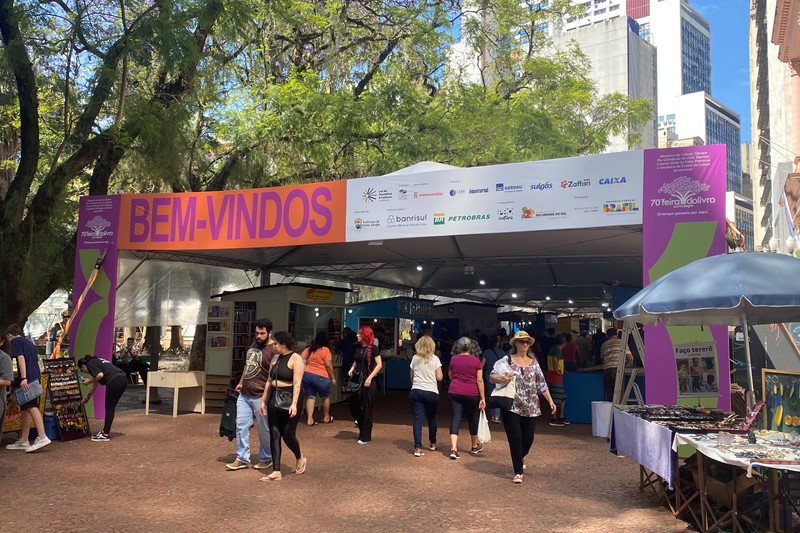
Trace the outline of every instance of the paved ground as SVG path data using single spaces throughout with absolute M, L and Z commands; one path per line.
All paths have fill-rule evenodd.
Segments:
M 509 452 L 501 426 L 492 425 L 493 439 L 483 456 L 473 457 L 466 453 L 456 462 L 446 456 L 447 445 L 418 459 L 412 456 L 410 415 L 402 392 L 378 398 L 374 441 L 365 447 L 354 444 L 357 434 L 343 404 L 334 406 L 335 423 L 301 428 L 297 433 L 309 465 L 304 476 L 292 475 L 294 463 L 292 455 L 284 456 L 284 479 L 278 482 L 258 482 L 262 474 L 255 470 L 225 471 L 224 464 L 234 459 L 234 444 L 218 436 L 219 413 L 183 414 L 173 420 L 169 396 L 146 417 L 142 408 L 143 387 L 128 388 L 122 412 L 118 412 L 110 443 L 93 443 L 86 439 L 64 443 L 56 442 L 34 454 L 0 449 L 0 477 L 7 490 L 0 507 L 2 531 L 171 531 L 219 531 L 226 527 L 249 531 L 285 530 L 320 531 L 370 530 L 375 531 L 424 531 L 649 532 L 668 533 L 686 531 L 688 526 L 654 503 L 652 495 L 638 492 L 638 466 L 632 461 L 609 454 L 605 440 L 591 436 L 591 427 L 582 424 L 556 429 L 540 423 L 524 484 L 513 486 Z M 440 427 L 448 424 L 449 416 L 441 406 Z M 4 444 L 13 440 L 13 434 L 4 438 Z M 469 447 L 463 435 L 459 445 Z M 438 439 L 446 443 L 446 430 Z

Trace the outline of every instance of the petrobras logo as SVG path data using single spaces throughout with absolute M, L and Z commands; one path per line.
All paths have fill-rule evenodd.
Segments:
M 408 198 L 408 193 L 409 193 L 408 189 L 399 189 L 398 192 L 398 200 L 407 200 Z
M 598 185 L 614 185 L 623 184 L 627 183 L 626 177 L 607 177 L 598 179 Z
M 453 197 L 460 194 L 464 194 L 466 190 L 462 189 L 452 189 L 449 191 L 449 195 L 452 197 Z
M 485 213 L 483 214 L 471 214 L 450 216 L 446 217 L 448 222 L 469 222 L 483 220 L 490 220 L 490 213 Z
M 587 187 L 591 185 L 591 180 L 587 178 L 580 180 L 562 180 L 560 184 L 561 188 L 564 188 Z
M 651 206 L 656 207 L 673 207 L 686 209 L 694 206 L 715 204 L 717 198 L 703 196 L 701 193 L 707 192 L 711 186 L 688 176 L 681 176 L 667 183 L 665 183 L 659 188 L 658 192 L 670 196 L 667 198 L 657 198 L 651 199 Z
M 529 189 L 532 191 L 541 191 L 554 188 L 554 184 L 552 182 L 548 181 L 546 182 L 541 182 L 533 184 L 530 184 Z
M 85 238 L 98 239 L 112 237 L 115 232 L 106 230 L 111 226 L 111 222 L 104 218 L 98 215 L 97 215 L 90 220 L 84 225 L 91 231 L 82 231 L 81 236 Z
M 497 183 L 495 188 L 496 192 L 522 192 L 524 188 L 520 183 L 520 185 L 516 184 L 507 185 L 503 183 Z
M 514 214 L 514 209 L 509 207 L 507 208 L 501 208 L 497 209 L 497 220 L 504 221 L 509 221 L 514 220 L 513 212 Z
M 529 207 L 522 207 L 521 210 L 521 218 L 524 219 L 532 219 L 535 217 L 536 213 L 534 209 Z
M 444 225 L 445 223 L 445 213 L 434 213 L 433 216 L 433 221 L 434 225 Z
M 603 203 L 603 214 L 613 214 L 637 212 L 641 209 L 635 200 L 623 200 L 621 201 L 611 201 Z
M 419 199 L 435 197 L 440 197 L 444 195 L 441 191 L 429 192 L 419 192 L 415 191 L 413 194 L 413 198 L 415 199 Z
M 471 194 L 481 194 L 490 192 L 488 187 L 483 187 L 485 188 L 472 188 L 468 189 L 468 193 Z
M 414 227 L 427 225 L 428 216 L 426 215 L 390 215 L 386 221 L 388 227 Z

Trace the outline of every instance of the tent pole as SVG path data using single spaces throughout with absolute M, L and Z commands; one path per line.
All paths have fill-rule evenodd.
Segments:
M 747 369 L 748 389 L 746 396 L 746 400 L 748 410 L 753 408 L 755 404 L 755 399 L 754 386 L 752 372 L 752 367 L 749 340 L 749 331 L 746 314 L 742 312 L 742 319 L 744 338 Z

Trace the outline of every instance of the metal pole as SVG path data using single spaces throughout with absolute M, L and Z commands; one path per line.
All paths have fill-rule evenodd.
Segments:
M 749 334 L 746 314 L 742 312 L 742 319 L 745 348 L 745 352 L 747 367 L 748 391 L 747 390 L 746 398 L 747 408 L 751 410 L 755 403 L 754 385 L 753 381 L 751 357 L 749 342 Z

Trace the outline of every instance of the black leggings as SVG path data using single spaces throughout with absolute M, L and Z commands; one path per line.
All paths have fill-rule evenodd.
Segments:
M 299 419 L 299 411 L 295 416 L 290 418 L 287 410 L 279 409 L 273 406 L 274 389 L 272 387 L 267 404 L 268 424 L 270 432 L 271 449 L 273 461 L 273 471 L 281 472 L 281 437 L 297 460 L 302 457 L 299 442 L 296 437 L 296 431 Z M 298 399 L 298 405 L 302 405 L 302 394 L 300 399 Z
M 115 415 L 115 410 L 118 403 L 127 386 L 127 380 L 125 376 L 120 375 L 109 380 L 106 384 L 105 407 L 105 419 L 103 433 L 109 436 Z
M 516 474 L 523 474 L 523 462 L 525 456 L 528 455 L 534 441 L 535 429 L 535 418 L 522 416 L 507 410 L 502 410 L 501 415 L 509 446 L 515 475 Z
M 478 408 L 480 401 L 480 396 L 469 396 L 453 394 L 449 394 L 451 406 L 451 414 L 450 435 L 457 435 L 462 417 L 465 416 L 467 420 L 469 429 L 469 434 L 473 436 L 477 435 L 479 418 L 478 413 Z

